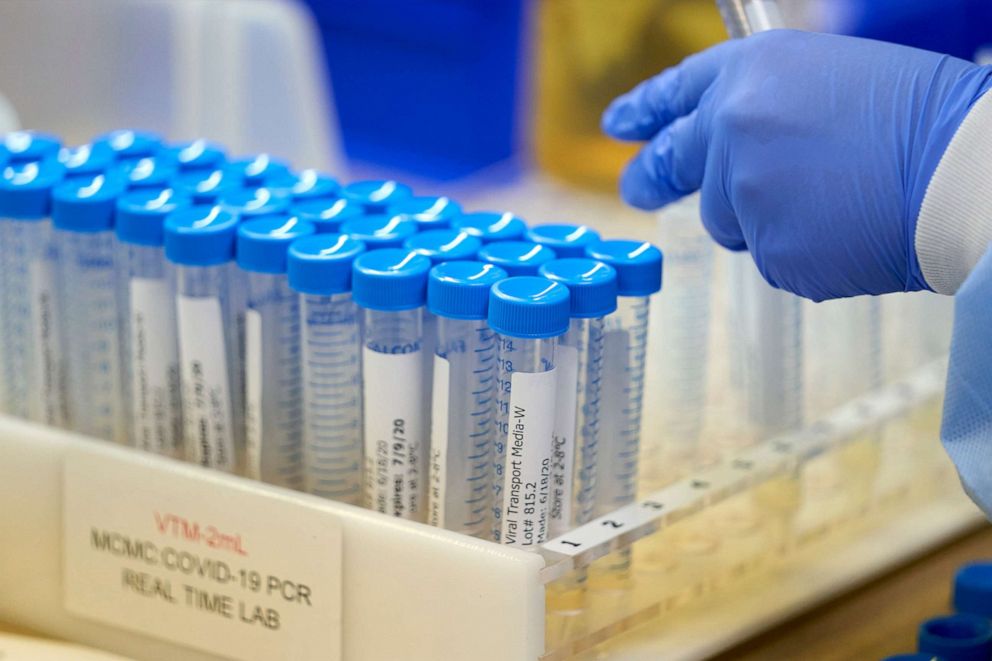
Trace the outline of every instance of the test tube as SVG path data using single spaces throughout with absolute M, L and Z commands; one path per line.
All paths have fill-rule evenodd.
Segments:
M 388 215 L 400 215 L 416 222 L 421 231 L 450 228 L 453 218 L 462 213 L 461 205 L 447 197 L 421 196 L 403 198 L 388 208 Z
M 173 284 L 163 250 L 165 219 L 169 214 L 190 203 L 188 198 L 170 189 L 149 189 L 129 191 L 118 199 L 115 232 L 118 240 L 117 247 L 118 297 L 123 369 L 124 409 L 131 443 L 136 447 L 153 453 L 183 459 L 183 438 L 178 345 Z
M 486 245 L 478 253 L 479 260 L 501 267 L 511 276 L 537 275 L 540 267 L 547 262 L 556 259 L 557 255 L 552 249 L 527 241 L 505 241 Z
M 96 142 L 73 147 L 62 147 L 58 153 L 58 161 L 65 169 L 65 173 L 67 177 L 82 175 L 93 175 L 101 173 L 113 165 L 115 156 L 113 150 L 105 143 Z
M 561 338 L 556 355 L 556 368 L 559 373 L 555 429 L 553 440 L 551 523 L 551 536 L 555 537 L 593 519 L 598 463 L 604 358 L 605 317 L 617 310 L 617 275 L 614 268 L 602 262 L 586 258 L 563 258 L 544 263 L 539 270 L 542 276 L 567 287 L 570 293 L 570 322 L 568 332 Z
M 170 158 L 175 161 L 180 172 L 201 169 L 207 169 L 212 170 L 222 167 L 226 159 L 225 151 L 222 147 L 206 140 L 198 139 L 193 141 L 183 142 L 160 150 L 160 154 L 164 154 L 166 158 Z
M 123 179 L 101 174 L 96 176 L 74 178 L 59 185 L 53 190 L 52 217 L 57 244 L 62 308 L 62 340 L 66 351 L 68 416 L 75 430 L 94 437 L 121 443 L 127 439 L 123 408 L 116 284 L 114 227 L 116 200 L 124 191 Z
M 29 162 L 57 156 L 62 145 L 60 140 L 56 136 L 32 130 L 20 130 L 4 134 L 0 150 L 3 156 L 2 160 L 12 164 Z
M 234 214 L 217 206 L 196 205 L 179 209 L 167 217 L 165 225 L 165 256 L 173 265 L 184 425 L 184 442 L 188 459 L 201 465 L 229 472 L 243 472 L 245 449 L 243 405 L 243 371 L 240 367 L 239 330 L 237 323 L 237 297 L 232 296 L 232 265 L 238 220 Z
M 618 310 L 606 318 L 603 354 L 604 369 L 601 396 L 600 438 L 601 462 L 596 483 L 595 516 L 602 515 L 629 503 L 636 498 L 643 390 L 644 385 L 650 296 L 662 288 L 662 252 L 649 243 L 626 240 L 604 240 L 586 247 L 587 256 L 610 265 L 617 271 Z
M 203 168 L 184 171 L 177 174 L 172 178 L 170 185 L 179 193 L 189 196 L 195 204 L 215 204 L 221 196 L 231 191 L 242 189 L 243 181 L 236 172 L 222 168 L 210 169 Z
M 2 312 L 4 347 L 4 381 L 7 411 L 11 414 L 54 426 L 65 427 L 67 423 L 64 358 L 59 335 L 62 309 L 57 288 L 57 255 L 51 220 L 51 197 L 53 188 L 61 181 L 64 171 L 62 166 L 49 160 L 10 164 L 5 167 L 0 178 L 0 233 L 3 244 L 2 259 L 3 286 Z
M 474 261 L 444 262 L 432 268 L 428 283 L 428 308 L 437 321 L 437 340 L 433 360 L 432 417 L 429 461 L 428 524 L 479 537 L 487 537 L 491 532 L 492 450 L 496 427 L 496 339 L 487 322 L 489 295 L 492 285 L 507 277 L 506 271 L 492 265 Z
M 382 214 L 374 214 L 361 216 L 341 223 L 340 232 L 365 243 L 370 250 L 385 248 L 400 248 L 407 239 L 416 234 L 418 229 L 416 223 L 399 216 L 390 216 Z
M 291 172 L 270 174 L 264 178 L 262 185 L 275 190 L 287 191 L 295 203 L 316 200 L 334 200 L 340 197 L 342 188 L 339 182 L 330 176 L 313 169 L 305 169 L 298 172 Z
M 470 235 L 478 238 L 484 243 L 522 239 L 527 229 L 526 222 L 509 212 L 501 212 L 483 211 L 479 212 L 464 213 L 457 216 L 451 222 L 453 228 L 458 229 Z
M 148 157 L 152 157 L 158 152 L 162 144 L 161 138 L 153 133 L 128 129 L 118 129 L 99 136 L 92 142 L 105 145 L 111 149 L 114 155 L 114 159 L 119 162 L 133 162 Z
M 225 209 L 237 215 L 241 222 L 273 214 L 279 214 L 288 213 L 290 202 L 289 196 L 277 191 L 262 187 L 239 187 L 225 190 L 217 197 L 217 203 Z
M 493 458 L 492 540 L 531 551 L 548 538 L 550 527 L 552 452 L 558 372 L 555 368 L 556 352 L 559 339 L 569 328 L 569 291 L 565 286 L 542 277 L 520 276 L 505 279 L 493 286 L 490 293 L 488 324 L 497 335 L 497 419 Z
M 425 357 L 422 346 L 422 315 L 425 302 L 428 272 L 431 266 L 429 258 L 401 249 L 384 249 L 364 254 L 355 259 L 353 271 L 353 293 L 356 304 L 363 310 L 363 391 L 366 505 L 377 511 L 397 517 L 421 521 L 425 518 L 427 432 L 422 388 Z
M 783 432 L 798 429 L 803 424 L 803 352 L 802 299 L 788 292 L 774 288 L 765 281 L 747 253 L 730 255 L 733 276 L 731 296 L 737 301 L 731 320 L 744 362 L 743 367 L 746 412 L 751 440 L 766 439 Z
M 526 240 L 552 249 L 559 258 L 580 258 L 585 256 L 585 248 L 601 239 L 599 233 L 586 225 L 564 224 L 544 224 L 532 228 L 526 232 Z
M 235 177 L 243 180 L 246 186 L 255 187 L 265 186 L 266 180 L 271 179 L 275 180 L 290 175 L 290 169 L 288 164 L 268 154 L 265 153 L 233 160 L 223 168 L 233 173 Z
M 347 185 L 342 189 L 342 196 L 359 204 L 369 213 L 381 214 L 386 212 L 389 207 L 399 201 L 412 195 L 412 189 L 407 185 L 391 180 L 368 180 L 354 182 Z
M 458 230 L 440 229 L 414 234 L 403 243 L 405 248 L 426 256 L 436 265 L 448 261 L 474 259 L 481 247 L 481 241 Z M 435 343 L 438 337 L 437 318 L 428 309 L 423 316 L 424 355 L 431 356 L 435 355 Z M 425 401 L 424 406 L 428 416 L 426 424 L 430 429 L 433 412 L 431 406 L 431 394 L 433 390 L 434 367 L 430 361 L 425 361 L 424 388 Z
M 764 438 L 802 426 L 803 420 L 802 395 L 802 316 L 801 299 L 793 294 L 771 287 L 755 268 L 749 253 L 732 256 L 733 275 L 731 296 L 735 306 L 732 322 L 740 335 L 741 353 L 748 362 L 744 366 L 747 412 L 753 433 Z M 717 0 L 717 4 L 729 35 L 733 38 L 742 38 L 758 32 L 785 27 L 778 3 L 773 0 Z
M 245 334 L 245 367 L 246 473 L 247 477 L 294 489 L 303 488 L 303 426 L 299 304 L 298 296 L 290 289 L 286 272 L 288 247 L 295 239 L 315 233 L 313 226 L 294 217 L 273 216 L 242 223 L 238 229 L 236 259 L 246 281 Z
M 351 295 L 353 262 L 365 249 L 364 243 L 339 234 L 319 234 L 295 240 L 290 246 L 288 256 L 288 278 L 290 287 L 299 294 L 301 334 L 302 396 L 304 427 L 304 488 L 308 493 L 360 506 L 363 500 L 362 485 L 362 385 L 361 362 L 362 345 L 358 312 Z
M 290 210 L 292 214 L 314 225 L 317 233 L 339 233 L 344 222 L 360 217 L 365 213 L 362 206 L 346 198 L 328 199 L 321 198 L 317 199 L 308 199 L 294 202 Z

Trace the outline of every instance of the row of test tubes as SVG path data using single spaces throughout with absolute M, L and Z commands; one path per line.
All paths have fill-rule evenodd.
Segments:
M 222 147 L 202 140 L 170 146 L 152 134 L 118 130 L 77 148 L 64 148 L 55 137 L 28 131 L 7 135 L 0 153 L 0 268 L 4 412 L 232 473 L 527 549 L 633 500 L 637 487 L 639 436 L 650 296 L 661 289 L 662 253 L 640 241 L 604 240 L 587 226 L 558 224 L 531 227 L 509 212 L 465 212 L 449 198 L 418 196 L 395 180 L 340 183 L 311 169 L 297 172 L 268 155 L 229 161 Z

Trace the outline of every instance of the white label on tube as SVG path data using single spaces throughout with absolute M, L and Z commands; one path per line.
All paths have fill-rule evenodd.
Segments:
M 130 301 L 131 391 L 133 418 L 132 440 L 136 447 L 159 454 L 174 455 L 179 447 L 182 432 L 181 423 L 175 308 L 171 301 L 169 284 L 164 278 L 133 278 L 130 282 Z
M 363 353 L 363 388 L 366 501 L 373 510 L 401 518 L 422 520 L 423 512 L 425 433 L 423 382 L 423 352 L 419 350 L 411 353 L 393 354 L 377 352 L 365 347 Z
M 552 441 L 552 475 L 550 512 L 551 526 L 550 535 L 556 536 L 571 528 L 572 512 L 573 474 L 575 460 L 577 407 L 578 352 L 574 346 L 558 345 L 555 356 L 555 366 L 558 372 L 557 397 L 555 412 L 555 426 Z
M 435 354 L 433 366 L 432 410 L 431 415 L 429 504 L 428 521 L 432 526 L 445 527 L 445 508 L 447 479 L 449 420 L 449 384 L 450 364 L 448 360 Z
M 213 297 L 193 297 L 178 295 L 177 300 L 177 313 L 183 389 L 183 407 L 186 426 L 186 443 L 191 460 L 201 465 L 231 472 L 235 469 L 232 411 L 224 327 L 220 301 Z
M 31 417 L 40 422 L 55 426 L 65 426 L 67 421 L 65 392 L 66 388 L 65 364 L 59 339 L 60 311 L 56 296 L 56 279 L 54 262 L 48 259 L 31 261 L 29 268 L 31 321 L 33 330 L 32 349 L 35 357 L 33 361 L 32 391 L 28 393 L 28 406 L 37 412 Z
M 551 481 L 551 446 L 554 429 L 557 377 L 557 369 L 545 372 L 533 373 L 516 372 L 511 375 L 511 391 L 507 432 L 501 536 L 501 544 L 532 548 L 548 539 Z
M 262 335 L 262 321 L 260 311 L 250 309 L 245 312 L 245 379 L 246 397 L 245 404 L 246 442 L 246 477 L 258 480 L 262 479 L 262 395 L 263 386 L 262 361 L 263 342 Z
M 340 661 L 342 657 L 342 532 L 339 520 L 326 510 L 257 492 L 251 485 L 209 479 L 173 468 L 150 465 L 139 455 L 103 455 L 81 448 L 68 450 L 64 464 L 62 517 L 63 601 L 66 610 L 76 616 L 172 643 L 172 650 L 161 651 L 162 658 L 206 657 L 187 648 L 209 652 L 210 657 L 251 661 L 290 659 L 297 661 Z

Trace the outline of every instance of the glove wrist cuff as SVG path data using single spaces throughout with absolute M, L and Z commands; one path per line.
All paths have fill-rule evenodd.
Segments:
M 936 292 L 951 295 L 955 293 L 992 242 L 992 93 L 985 93 L 974 104 L 958 128 L 941 158 L 928 185 L 918 216 L 915 234 L 915 249 L 921 272 L 928 285 Z

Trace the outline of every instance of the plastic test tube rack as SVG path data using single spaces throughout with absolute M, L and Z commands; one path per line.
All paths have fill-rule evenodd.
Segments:
M 840 408 L 804 432 L 772 439 L 544 544 L 539 554 L 520 551 L 352 507 L 210 471 L 7 418 L 0 419 L 0 435 L 5 449 L 0 471 L 0 504 L 7 523 L 0 551 L 0 620 L 142 658 L 210 660 L 218 657 L 186 646 L 194 643 L 181 637 L 164 640 L 92 620 L 93 613 L 67 610 L 66 548 L 77 504 L 63 501 L 68 480 L 84 471 L 84 486 L 102 490 L 109 476 L 133 472 L 154 490 L 206 489 L 226 503 L 232 519 L 279 527 L 283 514 L 266 513 L 269 508 L 285 508 L 285 518 L 305 517 L 340 534 L 327 548 L 325 562 L 338 565 L 339 635 L 327 635 L 327 657 L 356 661 L 386 658 L 566 659 L 598 644 L 622 645 L 610 637 L 671 610 L 664 589 L 638 578 L 639 546 L 704 517 L 765 483 L 796 474 L 807 461 L 838 449 L 860 432 L 912 414 L 939 398 L 945 366 L 942 360 Z M 740 611 L 721 619 L 716 611 L 640 643 L 655 654 L 663 650 L 679 659 L 706 655 L 808 604 L 842 584 L 865 577 L 866 567 L 851 567 L 830 573 L 831 584 L 813 582 L 794 590 L 773 610 Z M 911 523 L 910 545 L 886 544 L 873 565 L 875 572 L 981 520 L 977 512 L 950 488 L 944 498 L 909 499 L 883 521 L 858 530 L 865 535 L 894 535 L 892 525 Z M 635 576 L 624 578 L 605 609 L 590 600 L 585 624 L 563 634 L 545 605 L 545 586 L 578 568 L 590 569 L 590 593 L 595 595 L 595 559 L 633 545 Z M 222 650 L 229 639 L 219 629 L 215 639 L 195 642 L 200 649 Z M 297 548 L 285 548 L 283 560 L 294 566 Z M 235 504 L 253 502 L 250 511 L 230 511 Z M 256 654 L 233 651 L 234 658 L 263 658 Z M 720 627 L 699 635 L 707 620 Z M 722 585 L 720 598 L 728 601 L 727 585 Z M 776 590 L 772 579 L 760 589 Z M 934 464 L 921 473 L 940 473 Z M 111 506 L 109 522 L 120 514 Z

